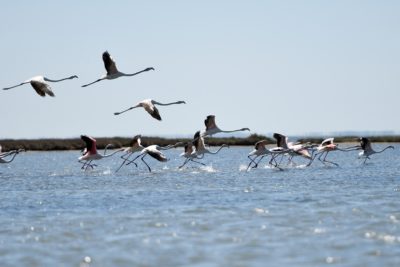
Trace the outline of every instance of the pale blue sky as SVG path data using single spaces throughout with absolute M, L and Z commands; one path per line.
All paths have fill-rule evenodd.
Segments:
M 78 137 L 81 133 L 96 136 L 131 136 L 139 133 L 153 136 L 190 135 L 204 127 L 203 121 L 208 114 L 215 114 L 221 129 L 251 128 L 252 133 L 266 134 L 276 131 L 290 135 L 347 131 L 399 131 L 400 97 L 400 1 L 294 1 L 63 1 L 6 1 L 0 9 L 2 21 L 0 25 L 2 60 L 0 67 L 0 88 L 11 86 L 36 75 L 43 75 L 55 79 L 76 74 L 80 78 L 52 84 L 56 98 L 38 96 L 29 85 L 6 91 L 0 90 L 1 138 Z M 152 66 L 156 70 L 136 76 L 101 82 L 86 88 L 80 85 L 93 81 L 105 73 L 101 55 L 106 49 L 111 53 L 121 71 L 128 73 Z M 185 100 L 188 104 L 160 107 L 163 122 L 156 121 L 143 110 L 134 110 L 116 117 L 112 113 L 122 110 L 145 98 L 151 98 L 161 102 Z

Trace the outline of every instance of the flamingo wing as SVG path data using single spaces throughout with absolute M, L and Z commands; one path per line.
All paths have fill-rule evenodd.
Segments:
M 206 127 L 206 131 L 208 131 L 208 130 L 216 127 L 215 119 L 215 115 L 208 115 L 204 122 Z
M 93 138 L 89 136 L 85 135 L 81 135 L 81 139 L 85 142 L 86 146 L 86 151 L 95 152 L 96 152 L 96 140 Z
M 360 140 L 360 144 L 363 150 L 370 150 L 372 149 L 370 140 L 369 139 L 365 137 L 361 137 Z
M 112 57 L 111 56 L 108 51 L 105 51 L 102 56 L 105 68 L 107 72 L 107 75 L 109 75 L 113 74 L 118 73 L 118 68 L 117 70 L 116 64 Z
M 265 146 L 267 142 L 267 140 L 260 140 L 262 141 L 258 141 L 255 145 L 255 149 L 258 150 L 264 147 L 265 147 Z
M 287 137 L 283 135 L 278 133 L 274 133 L 273 136 L 276 140 L 277 142 L 277 146 L 279 147 L 288 148 L 287 141 Z
M 31 85 L 37 93 L 38 94 L 43 97 L 47 96 L 45 95 L 47 94 L 50 96 L 54 97 L 55 96 L 51 89 L 51 88 L 47 83 L 39 81 L 33 80 L 31 80 L 30 83 Z
M 155 148 L 153 150 L 153 147 L 148 147 L 146 153 L 152 157 L 159 161 L 164 162 L 168 160 L 165 156 L 165 155 L 160 152 L 160 151 Z
M 153 105 L 151 110 L 150 108 L 148 109 L 145 110 L 148 111 L 149 114 L 154 118 L 160 121 L 162 120 L 158 109 Z
M 204 140 L 202 136 L 201 138 L 200 131 L 197 131 L 194 136 L 194 138 L 192 142 L 196 149 L 196 151 L 204 150 L 205 148 L 204 144 Z
M 323 140 L 321 144 L 321 146 L 326 146 L 330 144 L 333 144 L 334 138 L 328 138 L 324 140 Z
M 190 142 L 188 142 L 184 147 L 185 154 L 186 154 L 190 155 L 193 151 L 193 144 Z
M 141 145 L 141 135 L 138 135 L 134 136 L 130 143 L 131 148 L 132 147 L 139 146 Z

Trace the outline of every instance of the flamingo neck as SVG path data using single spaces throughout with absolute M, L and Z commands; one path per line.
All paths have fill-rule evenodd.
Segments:
M 381 153 L 390 148 L 394 149 L 393 148 L 395 147 L 392 146 L 388 146 L 380 151 L 376 151 L 375 153 Z
M 56 80 L 54 80 L 44 77 L 45 82 L 46 81 L 53 82 L 58 82 L 70 79 L 73 79 L 72 75 L 71 77 L 64 78 Z
M 148 71 L 145 69 L 131 74 L 128 74 L 120 72 L 120 76 L 134 76 L 143 72 Z

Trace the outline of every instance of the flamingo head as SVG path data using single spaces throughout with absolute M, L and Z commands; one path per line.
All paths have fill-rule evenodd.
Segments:
M 72 75 L 74 76 L 70 76 L 69 79 L 79 78 L 78 77 L 77 75 Z
M 154 72 L 154 68 L 152 67 L 148 67 L 150 68 L 147 68 L 143 71 L 148 71 L 153 70 Z

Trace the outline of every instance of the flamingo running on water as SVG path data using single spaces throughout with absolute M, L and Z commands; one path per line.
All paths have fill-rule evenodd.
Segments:
M 267 140 L 261 140 L 256 143 L 254 149 L 249 153 L 248 157 L 250 160 L 250 162 L 247 168 L 247 170 L 249 169 L 252 163 L 255 164 L 251 167 L 253 168 L 257 168 L 261 160 L 266 156 L 271 155 L 271 159 L 268 163 L 281 170 L 282 170 L 279 166 L 279 165 L 276 161 L 276 156 L 281 155 L 289 152 L 289 149 L 285 149 L 281 147 L 276 147 L 268 149 L 264 146 L 266 146 L 268 142 Z M 260 158 L 257 162 L 255 161 L 259 156 Z M 252 156 L 256 156 L 254 157 L 252 159 Z
M 284 135 L 278 133 L 274 133 L 273 136 L 276 139 L 278 147 L 282 147 L 284 149 L 288 149 L 289 159 L 289 163 L 291 163 L 294 156 L 300 156 L 310 160 L 311 161 L 313 156 L 309 153 L 308 149 L 312 147 L 311 145 L 306 145 L 299 143 L 288 142 L 288 137 Z
M 193 156 L 202 157 L 205 155 L 203 154 L 217 154 L 222 148 L 227 147 L 229 148 L 229 146 L 225 144 L 222 144 L 220 148 L 216 151 L 210 151 L 209 149 L 205 148 L 204 139 L 203 135 L 202 137 L 199 130 L 195 134 L 192 142 L 195 147 L 195 151 L 191 152 Z
M 121 151 L 123 151 L 123 149 L 119 149 L 109 154 L 106 154 L 107 149 L 111 146 L 112 146 L 112 144 L 108 144 L 105 148 L 103 156 L 97 152 L 96 144 L 96 140 L 92 137 L 85 135 L 81 135 L 81 139 L 85 142 L 86 146 L 81 157 L 78 158 L 79 163 L 83 164 L 81 168 L 86 170 L 89 167 L 93 168 L 97 164 L 92 164 L 90 163 L 94 160 L 99 160 L 103 158 L 109 157 Z
M 105 51 L 102 56 L 105 68 L 107 72 L 107 73 L 100 78 L 93 82 L 83 85 L 82 86 L 82 87 L 86 87 L 93 84 L 101 81 L 106 79 L 109 80 L 118 78 L 124 76 L 133 76 L 147 71 L 154 70 L 154 68 L 150 67 L 132 74 L 128 74 L 121 72 L 117 69 L 116 64 L 112 57 L 111 56 L 108 51 Z
M 364 165 L 369 158 L 370 160 L 370 157 L 371 155 L 381 153 L 390 148 L 390 149 L 394 149 L 394 146 L 388 146 L 379 151 L 375 151 L 372 147 L 371 142 L 368 138 L 364 137 L 360 137 L 359 139 L 360 143 L 359 149 L 360 149 L 364 150 L 360 152 L 359 155 L 360 158 L 365 158 L 364 163 L 363 161 Z
M 325 164 L 325 163 L 329 163 L 335 165 L 335 166 L 339 166 L 340 165 L 336 163 L 331 161 L 326 160 L 326 158 L 329 152 L 334 151 L 341 151 L 346 152 L 350 150 L 346 149 L 340 149 L 337 144 L 334 143 L 334 138 L 328 138 L 324 140 L 323 140 L 321 144 L 317 146 L 316 150 L 317 152 L 314 156 L 313 158 L 308 165 L 309 166 L 318 155 L 318 160 Z M 322 158 L 323 156 L 323 160 Z
M 193 144 L 192 142 L 188 142 L 184 147 L 184 152 L 180 154 L 181 157 L 185 157 L 186 158 L 184 162 L 180 167 L 179 165 L 179 169 L 186 165 L 189 162 L 194 162 L 202 165 L 205 166 L 205 164 L 194 159 L 202 159 L 204 155 L 203 153 L 201 157 L 200 157 L 196 154 L 192 153 L 194 152 L 193 148 Z
M 136 163 L 134 161 L 140 157 L 143 162 L 147 167 L 150 173 L 151 169 L 144 159 L 147 155 L 149 155 L 155 159 L 161 162 L 165 162 L 168 161 L 167 157 L 160 151 L 165 150 L 166 150 L 174 148 L 183 143 L 179 142 L 174 145 L 170 145 L 163 147 L 162 147 L 158 145 L 151 145 L 141 150 L 140 154 L 128 163 L 125 165 L 128 165 L 132 163 Z
M 123 148 L 123 152 L 126 152 L 121 157 L 123 160 L 122 164 L 120 166 L 116 171 L 117 173 L 121 167 L 128 161 L 130 161 L 129 158 L 133 153 L 142 151 L 144 148 L 141 144 L 141 135 L 137 135 L 135 136 L 134 136 L 130 143 L 130 146 L 125 148 Z M 137 168 L 137 164 L 134 162 L 131 163 L 135 164 Z
M 158 110 L 155 106 L 156 105 L 166 106 L 176 104 L 186 104 L 186 102 L 184 101 L 179 101 L 168 103 L 161 103 L 151 99 L 147 99 L 140 101 L 138 104 L 120 112 L 115 112 L 114 115 L 119 115 L 135 108 L 142 107 L 154 118 L 160 121 L 162 120 L 160 114 Z
M 230 133 L 242 131 L 250 131 L 250 129 L 248 128 L 243 128 L 235 130 L 221 130 L 216 124 L 215 119 L 215 115 L 208 115 L 204 122 L 204 123 L 206 127 L 205 131 L 200 134 L 204 137 L 207 136 L 211 136 L 217 133 Z
M 78 76 L 74 75 L 69 77 L 57 80 L 53 80 L 45 77 L 43 76 L 36 76 L 29 79 L 17 85 L 5 88 L 3 88 L 3 90 L 7 90 L 24 85 L 25 84 L 30 83 L 33 88 L 37 93 L 39 95 L 45 98 L 46 94 L 52 97 L 56 96 L 55 95 L 52 90 L 50 86 L 47 82 L 58 82 L 70 79 L 78 78 Z
M 19 154 L 21 152 L 25 151 L 24 149 L 12 150 L 6 152 L 2 152 L 2 147 L 0 144 L 0 163 L 9 163 L 13 161 L 17 154 Z M 12 157 L 11 159 L 7 159 L 5 158 L 9 156 L 13 156 Z

